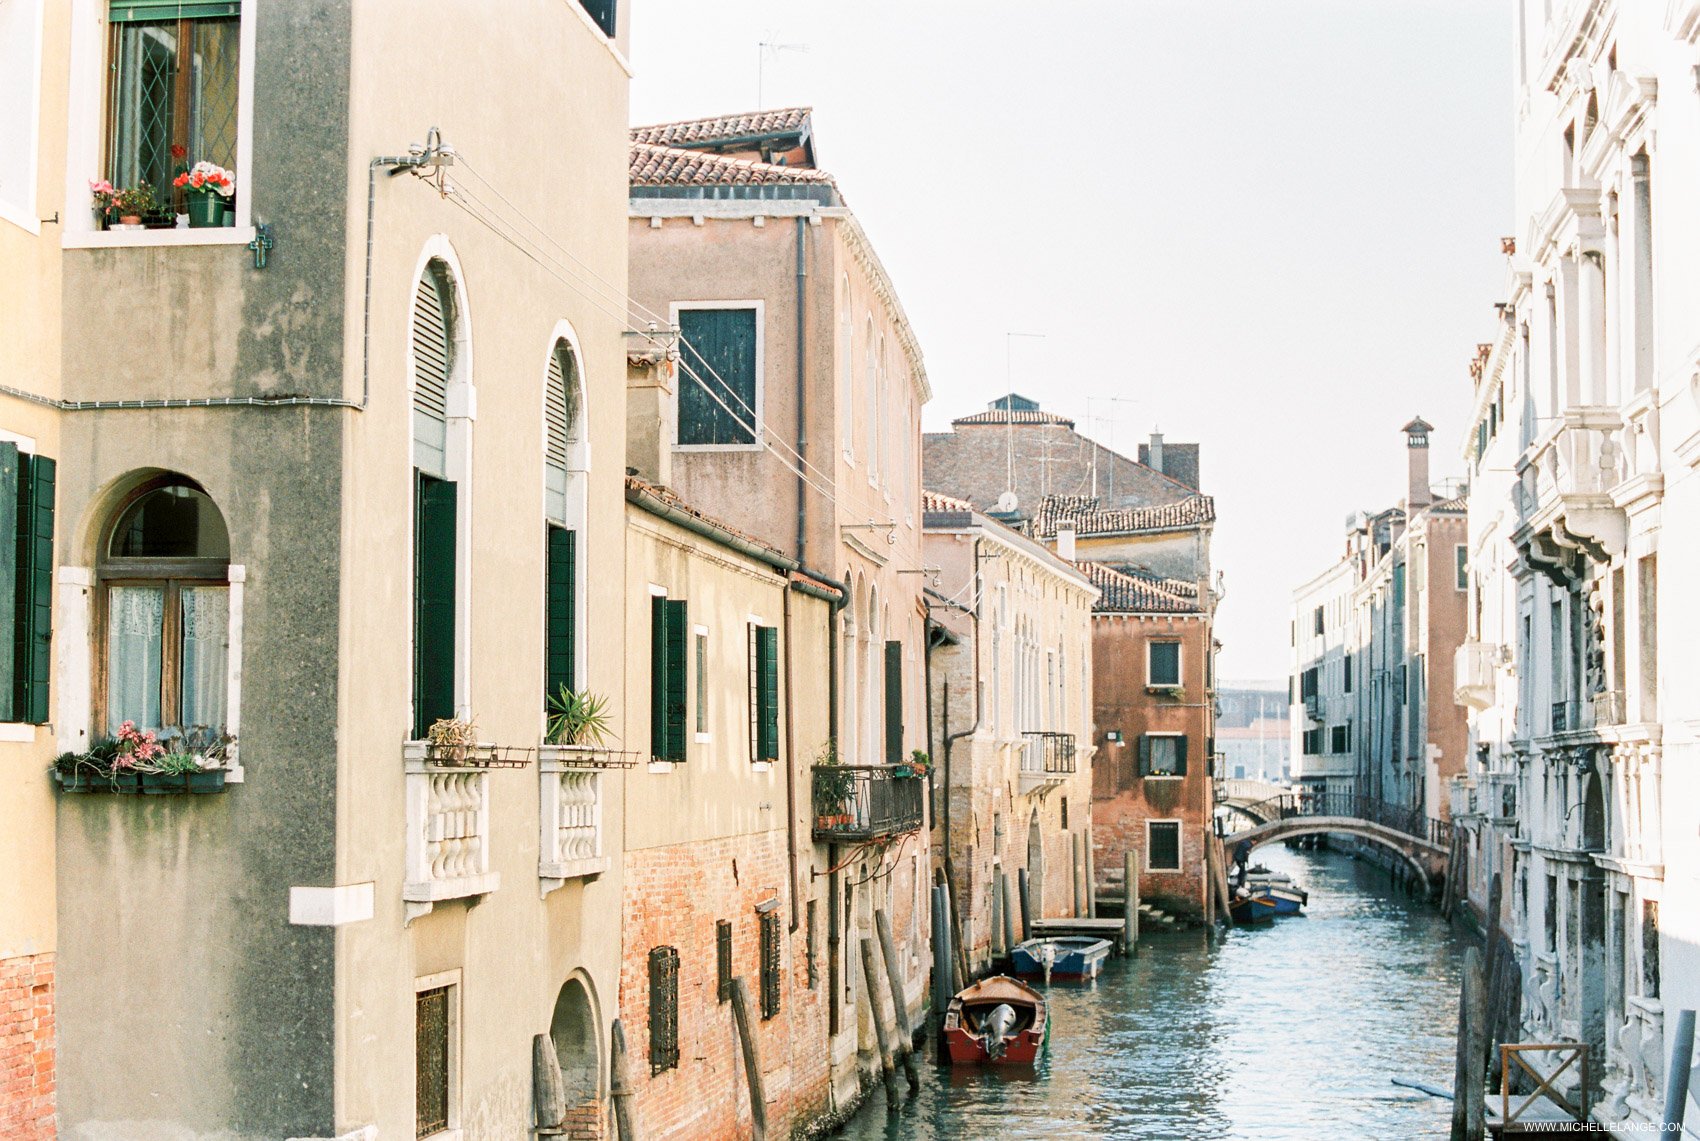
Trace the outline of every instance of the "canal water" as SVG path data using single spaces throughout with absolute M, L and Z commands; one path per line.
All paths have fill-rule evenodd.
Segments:
M 837 1136 L 854 1139 L 1107 1138 L 1145 1139 L 1394 1138 L 1447 1137 L 1452 1102 L 1392 1084 L 1394 1077 L 1452 1088 L 1459 975 L 1465 945 L 1431 908 L 1390 889 L 1387 871 L 1336 852 L 1291 851 L 1273 846 L 1258 850 L 1256 859 L 1295 876 L 1311 893 L 1306 913 L 1265 927 L 1231 930 L 1210 947 L 1201 931 L 1147 935 L 1137 958 L 1111 958 L 1095 984 L 1053 984 L 1048 989 L 1052 1027 L 1047 1055 L 1028 1073 L 924 1065 L 921 1091 L 891 1116 L 878 1089 Z

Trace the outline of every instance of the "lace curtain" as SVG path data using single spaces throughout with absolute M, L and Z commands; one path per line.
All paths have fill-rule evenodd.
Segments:
M 161 661 L 164 596 L 163 587 L 114 587 L 109 591 L 107 704 L 109 712 L 108 732 L 115 733 L 122 722 L 128 719 L 144 730 L 160 728 Z
M 186 730 L 199 726 L 220 730 L 225 726 L 229 627 L 227 587 L 184 587 L 181 592 L 182 677 L 181 682 L 181 725 Z

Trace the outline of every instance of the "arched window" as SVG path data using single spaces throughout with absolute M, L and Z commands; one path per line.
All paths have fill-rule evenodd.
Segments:
M 138 728 L 222 734 L 228 721 L 229 631 L 229 540 L 221 512 L 200 487 L 179 476 L 147 482 L 118 512 L 102 546 L 97 569 L 101 590 L 103 671 L 98 688 L 106 731 L 113 734 L 124 721 L 133 721 Z
M 545 546 L 546 568 L 545 603 L 545 711 L 562 690 L 576 691 L 580 683 L 578 664 L 580 641 L 578 634 L 583 553 L 580 539 L 584 523 L 583 392 L 577 354 L 565 336 L 556 338 L 547 360 L 545 388 Z
M 454 295 L 447 264 L 435 257 L 428 262 L 416 286 L 412 318 L 413 410 L 414 467 L 438 479 L 445 478 L 447 395 L 454 364 Z
M 839 401 L 838 414 L 841 424 L 842 446 L 846 459 L 853 459 L 854 450 L 853 435 L 854 416 L 853 411 L 854 402 L 853 349 L 854 331 L 849 278 L 845 274 L 840 287 L 839 364 Z
M 878 344 L 871 316 L 867 322 L 865 342 L 864 382 L 867 413 L 864 430 L 865 457 L 869 484 L 876 484 L 878 477 L 877 427 L 879 410 L 878 391 Z

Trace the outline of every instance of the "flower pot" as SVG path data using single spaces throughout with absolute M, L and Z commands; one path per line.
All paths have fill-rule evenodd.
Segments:
M 215 192 L 198 192 L 190 191 L 187 196 L 187 207 L 190 227 L 197 228 L 220 227 L 224 225 L 227 214 L 225 200 Z
M 135 794 L 141 792 L 141 774 L 134 771 L 115 771 L 110 778 L 110 786 L 112 791 L 123 794 Z
M 188 791 L 193 794 L 208 794 L 219 793 L 225 790 L 226 772 L 222 768 L 188 774 Z
M 67 792 L 84 792 L 89 791 L 94 787 L 93 774 L 85 771 L 59 771 L 58 777 L 62 791 Z
M 121 225 L 132 227 L 139 227 L 142 221 L 140 215 L 127 214 L 119 216 L 119 221 Z

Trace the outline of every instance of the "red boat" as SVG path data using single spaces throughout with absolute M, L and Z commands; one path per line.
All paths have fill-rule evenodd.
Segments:
M 1038 991 L 1013 978 L 999 974 L 970 985 L 951 1000 L 942 1024 L 951 1062 L 958 1064 L 986 1063 L 1012 1065 L 1033 1065 L 1049 1033 L 1045 1001 Z

